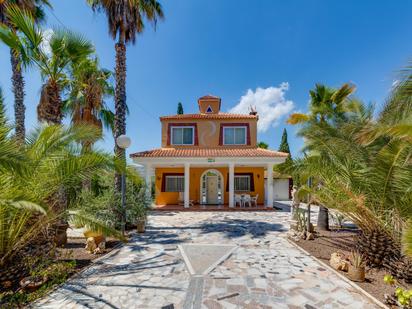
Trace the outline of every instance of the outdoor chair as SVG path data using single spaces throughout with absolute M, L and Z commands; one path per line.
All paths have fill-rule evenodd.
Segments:
M 256 196 L 251 197 L 251 205 L 253 205 L 254 203 L 255 207 L 258 207 L 257 201 L 258 201 L 259 194 L 256 194 Z
M 238 203 L 240 208 L 241 206 L 242 208 L 242 200 L 241 195 L 237 194 L 235 194 L 234 197 L 234 206 L 235 208 Z
M 246 206 L 247 203 L 249 208 L 250 206 L 251 208 L 251 196 L 249 194 L 245 194 L 243 197 L 243 204 L 245 208 Z

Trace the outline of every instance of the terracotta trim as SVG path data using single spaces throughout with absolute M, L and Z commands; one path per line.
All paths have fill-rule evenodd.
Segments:
M 166 192 L 165 188 L 166 182 L 166 177 L 169 176 L 183 176 L 184 178 L 184 173 L 163 173 L 162 175 L 161 192 Z
M 221 123 L 220 126 L 219 145 L 222 146 L 237 146 L 235 145 L 224 145 L 223 142 L 223 135 L 224 127 L 246 127 L 246 145 L 251 145 L 250 125 L 249 123 L 248 123 Z
M 174 127 L 183 127 L 187 126 L 194 127 L 194 142 L 193 146 L 198 146 L 198 130 L 197 123 L 170 123 L 168 124 L 167 135 L 167 145 L 170 146 L 171 144 L 171 128 Z M 173 145 L 176 146 L 186 146 L 184 145 Z M 190 145 L 185 145 L 188 146 L 192 146 Z
M 188 114 L 174 115 L 162 116 L 158 118 L 162 121 L 165 120 L 183 120 L 188 119 L 186 120 L 207 119 L 228 120 L 234 119 L 235 120 L 250 120 L 257 119 L 256 115 L 234 114 L 228 114 L 221 112 L 217 113 L 211 114 Z

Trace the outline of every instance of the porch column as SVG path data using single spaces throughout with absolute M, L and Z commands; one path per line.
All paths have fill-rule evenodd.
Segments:
M 232 208 L 234 207 L 234 163 L 230 163 L 229 166 L 229 207 Z
M 268 164 L 267 167 L 267 190 L 267 198 L 266 207 L 273 207 L 273 164 Z
M 189 208 L 189 202 L 190 198 L 189 194 L 190 190 L 189 186 L 190 184 L 190 165 L 189 163 L 185 163 L 184 166 L 184 208 Z
M 151 200 L 151 196 L 152 180 L 152 167 L 150 164 L 146 164 L 148 165 L 145 165 L 145 176 L 146 190 L 146 194 L 147 198 Z

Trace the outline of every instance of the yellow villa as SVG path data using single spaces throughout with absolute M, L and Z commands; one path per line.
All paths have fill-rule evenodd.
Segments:
M 235 114 L 221 112 L 221 98 L 208 95 L 198 99 L 199 114 L 183 114 L 164 116 L 160 117 L 162 127 L 161 142 L 161 148 L 130 154 L 132 160 L 136 163 L 144 166 L 146 183 L 150 186 L 153 178 L 155 182 L 155 204 L 159 207 L 173 205 L 188 208 L 198 205 L 228 206 L 229 208 L 240 207 L 268 207 L 272 208 L 274 196 L 273 189 L 273 166 L 284 162 L 288 154 L 257 147 L 257 123 L 259 119 L 258 114 L 252 110 L 249 114 Z

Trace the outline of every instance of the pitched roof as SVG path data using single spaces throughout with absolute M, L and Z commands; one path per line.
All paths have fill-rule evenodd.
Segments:
M 218 112 L 220 113 L 214 114 L 182 114 L 163 116 L 160 117 L 160 120 L 165 120 L 172 119 L 176 120 L 181 119 L 257 119 L 258 115 L 241 114 L 237 114 Z
M 203 100 L 212 99 L 217 99 L 221 100 L 221 98 L 217 96 L 212 95 L 208 94 L 210 95 L 206 95 L 199 98 L 198 100 L 200 100 L 205 99 Z
M 288 153 L 279 152 L 260 148 L 193 148 L 161 148 L 130 154 L 130 157 L 198 157 L 264 157 L 287 157 Z

